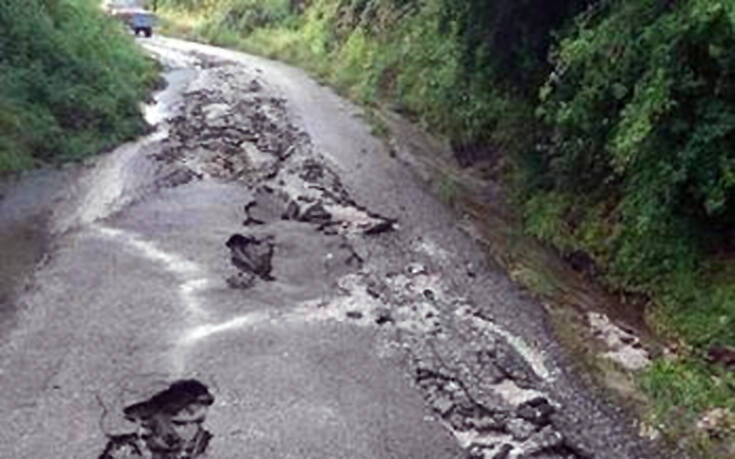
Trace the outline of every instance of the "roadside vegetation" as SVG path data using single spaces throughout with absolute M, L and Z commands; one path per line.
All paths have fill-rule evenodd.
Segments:
M 0 122 L 0 172 L 25 169 L 39 164 L 78 159 L 112 147 L 141 133 L 145 126 L 138 103 L 144 98 L 156 79 L 158 69 L 135 46 L 131 38 L 120 25 L 102 14 L 98 2 L 91 0 L 0 0 Z
M 279 58 L 305 67 L 352 98 L 367 105 L 386 104 L 450 139 L 458 159 L 467 163 L 490 155 L 506 163 L 506 180 L 526 232 L 556 249 L 563 256 L 584 253 L 597 279 L 609 290 L 638 298 L 650 325 L 670 348 L 639 380 L 652 403 L 649 421 L 677 441 L 709 455 L 732 449 L 735 406 L 735 377 L 732 370 L 735 341 L 735 53 L 735 3 L 712 0 L 493 0 L 159 0 L 169 31 L 187 37 Z M 693 428 L 705 413 L 718 409 L 718 425 L 709 432 Z

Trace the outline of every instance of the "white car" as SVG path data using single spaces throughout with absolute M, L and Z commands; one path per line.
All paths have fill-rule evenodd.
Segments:
M 145 7 L 146 2 L 141 0 L 106 0 L 103 4 L 103 9 L 109 14 L 121 20 L 130 27 L 133 32 L 137 35 L 142 32 L 147 37 L 152 36 L 153 30 L 156 20 L 155 15 Z

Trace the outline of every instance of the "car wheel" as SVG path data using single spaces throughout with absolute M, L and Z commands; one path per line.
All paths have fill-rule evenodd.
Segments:
M 148 27 L 150 28 L 145 28 L 144 31 L 145 37 L 150 38 L 152 35 L 152 28 Z
M 142 30 L 138 28 L 134 28 L 133 31 L 136 37 L 138 36 L 140 31 Z

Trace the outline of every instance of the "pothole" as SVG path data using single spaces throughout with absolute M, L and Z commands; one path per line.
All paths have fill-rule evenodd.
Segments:
M 203 425 L 210 407 L 215 401 L 207 386 L 195 379 L 176 380 L 166 389 L 145 400 L 125 407 L 122 413 L 126 420 L 135 425 L 135 429 L 128 433 L 113 435 L 106 434 L 108 441 L 98 459 L 114 459 L 132 457 L 177 458 L 195 459 L 204 457 L 213 436 Z

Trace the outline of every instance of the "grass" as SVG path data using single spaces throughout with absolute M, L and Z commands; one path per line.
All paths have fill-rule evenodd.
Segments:
M 673 360 L 664 358 L 658 360 L 639 378 L 639 382 L 651 401 L 651 410 L 648 415 L 650 424 L 660 428 L 670 441 L 703 457 L 731 457 L 735 452 L 735 444 L 732 440 L 735 436 L 735 398 L 732 393 L 735 386 L 735 375 L 725 370 L 716 371 L 704 367 L 700 360 L 692 359 L 679 359 Z M 702 414 L 710 412 L 716 407 L 727 410 L 725 416 L 711 432 L 693 429 L 702 418 Z

